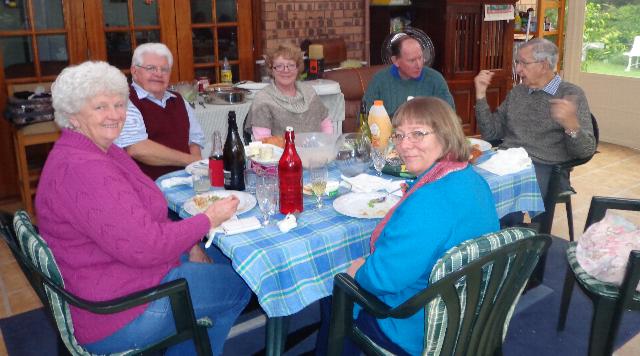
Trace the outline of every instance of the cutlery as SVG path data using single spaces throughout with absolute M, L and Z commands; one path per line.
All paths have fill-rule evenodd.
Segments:
M 386 201 L 387 197 L 392 194 L 401 190 L 403 188 L 401 187 L 386 193 L 385 195 L 371 200 L 370 202 L 373 203 L 381 203 L 385 201 Z

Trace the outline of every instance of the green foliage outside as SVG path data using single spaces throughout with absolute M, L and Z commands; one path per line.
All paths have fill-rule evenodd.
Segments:
M 640 36 L 640 5 L 639 1 L 607 0 L 592 0 L 587 2 L 585 18 L 585 26 L 583 36 L 583 43 L 595 42 L 604 44 L 604 48 L 588 50 L 586 60 L 582 65 L 582 70 L 592 72 L 597 62 L 619 66 L 626 66 L 628 58 L 622 54 L 629 51 L 635 36 Z M 596 66 L 601 69 L 610 66 Z

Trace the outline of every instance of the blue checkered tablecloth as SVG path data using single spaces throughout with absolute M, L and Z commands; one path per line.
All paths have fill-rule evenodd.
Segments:
M 281 233 L 275 224 L 250 232 L 234 235 L 215 234 L 214 243 L 231 259 L 234 268 L 254 292 L 267 315 L 273 317 L 292 315 L 315 301 L 331 294 L 334 274 L 345 271 L 353 259 L 369 255 L 369 238 L 379 219 L 358 219 L 338 214 L 332 207 L 330 198 L 325 198 L 325 207 L 317 209 L 313 198 L 305 196 L 304 211 L 298 218 L 298 227 L 287 233 Z M 532 215 L 544 210 L 533 168 L 512 175 L 499 177 L 476 167 L 489 184 L 493 192 L 499 217 L 514 211 L 529 211 Z M 186 184 L 165 189 L 161 187 L 171 209 L 184 218 L 189 216 L 182 207 L 186 200 L 194 195 L 192 188 Z M 157 184 L 166 178 L 189 175 L 184 171 L 176 171 L 158 178 Z M 330 166 L 330 179 L 339 180 L 339 173 L 334 166 Z M 239 217 L 261 216 L 257 207 Z M 274 219 L 281 220 L 284 216 L 277 214 Z

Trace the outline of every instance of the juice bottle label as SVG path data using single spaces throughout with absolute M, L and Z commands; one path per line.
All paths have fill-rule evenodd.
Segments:
M 231 70 L 223 70 L 225 69 L 221 70 L 221 82 L 224 83 L 232 83 L 232 74 Z

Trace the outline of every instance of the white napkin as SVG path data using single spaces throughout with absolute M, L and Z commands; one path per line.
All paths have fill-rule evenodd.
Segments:
M 281 232 L 286 233 L 297 226 L 297 221 L 295 215 L 291 214 L 287 214 L 285 218 L 277 223 L 277 225 Z
M 161 187 L 166 189 L 177 185 L 192 185 L 192 177 L 190 176 L 188 177 L 174 177 L 165 179 L 160 182 Z
M 231 235 L 254 230 L 261 228 L 262 226 L 256 217 L 252 217 L 240 219 L 239 220 L 235 214 L 228 220 L 224 222 L 216 228 L 211 229 L 207 235 L 207 241 L 205 244 L 205 248 L 209 248 L 213 241 L 214 235 L 217 233 L 223 233 L 227 235 Z
M 501 176 L 518 172 L 531 166 L 532 162 L 525 149 L 521 147 L 517 148 L 512 148 L 505 150 L 498 150 L 489 160 L 477 165 L 481 168 L 493 173 Z
M 399 190 L 400 184 L 404 182 L 403 180 L 388 180 L 383 178 L 363 173 L 353 177 L 347 177 L 343 175 L 341 176 L 342 180 L 350 185 L 352 192 L 365 193 L 380 191 L 394 192 L 397 196 L 402 196 L 402 192 Z

